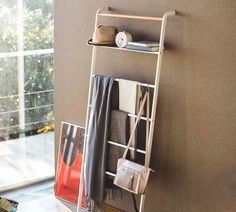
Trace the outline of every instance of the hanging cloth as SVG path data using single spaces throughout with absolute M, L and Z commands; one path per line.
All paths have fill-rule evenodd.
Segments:
M 109 140 L 117 143 L 125 145 L 127 144 L 129 129 L 129 123 L 128 114 L 125 112 L 117 110 L 112 110 L 111 113 L 109 132 Z M 112 173 L 116 173 L 118 159 L 121 158 L 124 152 L 124 148 L 122 148 L 118 146 L 110 144 L 108 144 L 107 153 L 107 171 Z M 118 187 L 113 184 L 113 182 L 114 178 L 108 175 L 106 176 L 105 191 L 106 199 L 112 200 L 116 200 L 118 198 L 122 198 L 122 190 Z M 113 95 L 112 98 L 114 97 Z
M 85 159 L 85 194 L 88 201 L 93 200 L 96 202 L 103 202 L 105 197 L 104 193 L 105 183 L 106 159 L 107 144 L 108 138 L 109 124 L 111 105 L 112 90 L 113 86 L 114 79 L 110 77 L 96 75 L 94 81 L 91 110 L 88 129 L 87 149 Z
M 127 144 L 129 130 L 128 129 L 129 126 L 128 117 L 127 113 L 122 111 L 116 110 L 112 110 L 111 113 L 110 125 L 109 130 L 109 140 L 125 145 Z M 111 144 L 108 146 L 107 165 L 107 170 L 110 172 L 115 173 L 116 171 L 117 160 L 122 157 L 124 150 L 124 149 L 118 146 L 112 145 Z

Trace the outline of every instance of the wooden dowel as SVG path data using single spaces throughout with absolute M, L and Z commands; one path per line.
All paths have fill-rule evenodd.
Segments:
M 138 16 L 132 15 L 118 14 L 102 13 L 97 14 L 100 16 L 109 17 L 120 18 L 135 19 L 143 20 L 156 21 L 161 21 L 163 20 L 162 17 L 158 17 L 146 16 Z

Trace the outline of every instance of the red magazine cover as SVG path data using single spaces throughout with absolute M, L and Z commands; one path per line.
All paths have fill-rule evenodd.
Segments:
M 61 126 L 59 147 L 58 158 L 57 172 L 56 176 L 55 193 L 56 197 L 60 198 L 69 202 L 76 205 L 78 204 L 78 196 L 80 181 L 81 172 L 82 158 L 83 149 L 84 135 L 85 131 L 84 128 L 77 125 L 65 122 L 62 122 Z M 83 191 L 82 206 L 85 209 L 85 197 Z

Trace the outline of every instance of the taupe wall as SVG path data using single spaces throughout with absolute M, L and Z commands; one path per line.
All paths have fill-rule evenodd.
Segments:
M 61 120 L 71 120 L 83 124 L 85 120 L 91 56 L 92 48 L 85 45 L 93 32 L 95 13 L 98 8 L 108 5 L 126 13 L 145 15 L 162 15 L 165 11 L 174 9 L 178 11 L 178 15 L 168 20 L 166 39 L 169 49 L 164 55 L 158 103 L 158 122 L 156 126 L 151 165 L 157 172 L 152 175 L 148 190 L 145 209 L 149 212 L 231 212 L 236 211 L 236 74 L 236 0 L 206 0 L 202 1 L 188 0 L 144 0 L 124 0 L 120 1 L 114 0 L 85 0 L 61 0 L 55 2 L 55 111 L 56 133 L 56 147 L 58 147 L 59 128 Z M 141 54 L 133 54 L 115 51 L 99 50 L 98 72 L 126 78 L 148 82 L 153 82 L 153 78 L 155 61 L 154 57 Z M 159 26 L 152 23 L 118 20 L 110 21 L 104 18 L 102 23 L 119 25 L 122 30 L 132 31 L 137 38 L 154 39 L 159 30 Z M 128 211 L 133 211 L 129 195 L 126 200 L 115 202 L 116 205 Z

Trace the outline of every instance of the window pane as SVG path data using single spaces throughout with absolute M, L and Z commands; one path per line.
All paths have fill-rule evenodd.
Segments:
M 24 3 L 24 49 L 27 50 L 42 49 L 53 48 L 53 1 L 51 0 L 25 0 Z
M 40 129 L 53 123 L 53 107 L 51 106 L 49 107 L 38 108 L 30 109 L 26 110 L 25 115 L 26 124 L 25 129 L 26 136 L 33 134 L 37 134 L 35 133 Z
M 30 95 L 25 95 L 25 108 L 40 107 L 46 104 L 48 105 L 53 104 L 53 90 L 49 90 L 47 91 L 38 93 L 28 94 Z
M 32 92 L 46 90 L 52 89 L 54 88 L 53 83 L 53 55 L 51 54 L 47 54 L 45 55 L 40 55 L 26 56 L 25 59 L 25 93 Z
M 17 29 L 16 25 L 17 15 L 17 1 L 15 0 L 0 0 L 0 52 L 5 52 L 16 51 L 17 49 Z
M 18 96 L 8 96 L 10 97 L 5 97 L 0 99 L 0 114 L 6 113 L 8 111 L 14 111 L 19 109 L 19 100 Z
M 17 94 L 17 58 L 7 58 L 1 59 L 0 57 L 0 89 L 1 87 L 0 97 L 8 96 L 9 95 L 13 95 Z
M 7 127 L 18 125 L 18 113 L 13 111 L 18 110 L 18 106 L 19 101 L 17 94 L 17 62 L 17 58 L 5 58 L 0 60 L 0 93 L 0 141 L 5 140 L 11 139 L 11 138 L 15 137 L 15 133 L 18 132 L 18 128 L 12 129 Z
M 39 180 L 53 176 L 54 168 L 53 141 L 54 133 L 49 131 L 53 131 L 53 95 L 54 91 L 53 80 L 53 48 L 53 0 L 0 0 L 0 149 L 2 153 L 0 175 L 0 190 L 24 184 L 35 180 Z M 17 160 L 12 161 L 12 158 L 17 158 Z M 44 51 L 41 49 L 50 49 Z M 12 172 L 12 176 L 8 175 Z
M 49 54 L 43 55 L 29 56 L 25 57 L 25 93 L 39 92 L 29 95 L 25 95 L 25 106 L 26 110 L 25 113 L 26 131 L 33 131 L 43 127 L 51 123 L 53 118 L 53 90 L 52 92 L 53 86 L 53 55 Z M 34 123 L 36 124 L 27 125 L 27 123 Z
M 14 97 L 12 98 L 8 98 L 3 100 L 3 102 L 1 99 L 1 103 L 0 122 L 0 141 L 5 140 L 14 139 L 12 138 L 17 138 L 19 134 L 19 129 L 18 127 L 19 122 L 18 117 L 19 119 L 18 110 L 18 97 Z M 16 127 L 12 128 L 12 126 L 18 126 Z
M 0 115 L 0 142 L 2 141 L 6 141 L 10 139 L 14 139 L 19 137 L 18 119 L 18 113 L 5 113 Z M 11 127 L 13 126 L 18 126 L 16 127 Z

